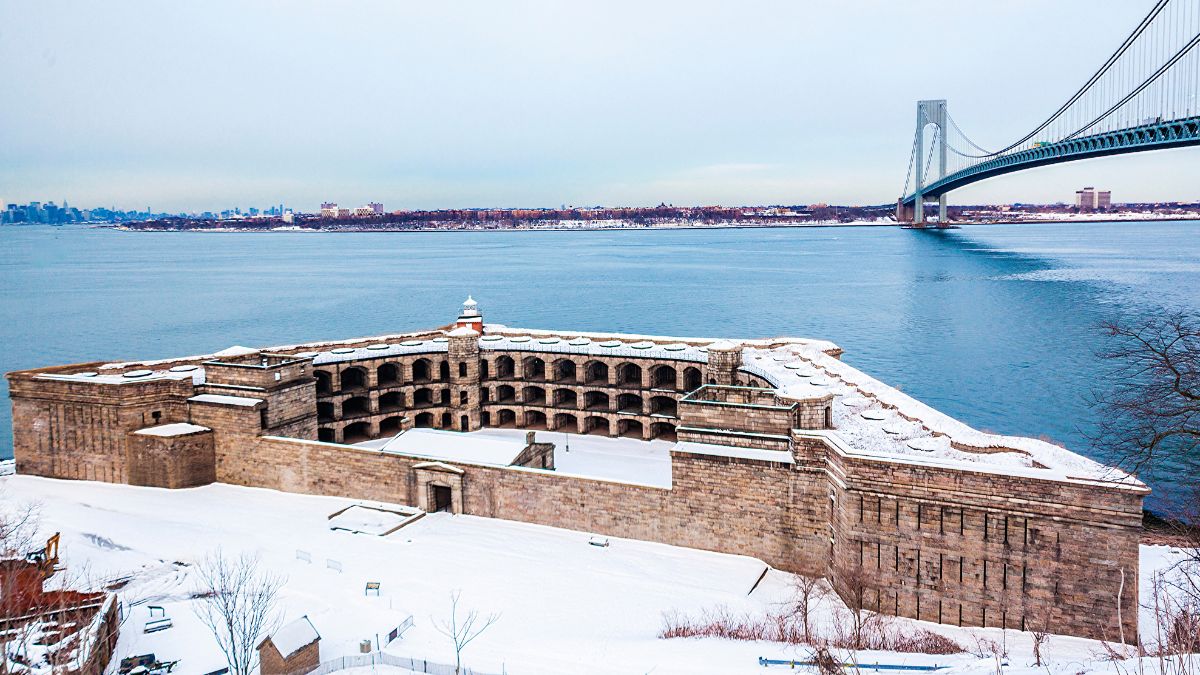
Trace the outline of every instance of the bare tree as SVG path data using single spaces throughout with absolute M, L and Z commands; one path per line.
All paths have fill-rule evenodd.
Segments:
M 826 591 L 822 580 L 818 577 L 810 577 L 802 575 L 795 575 L 793 583 L 795 594 L 794 614 L 800 618 L 804 643 L 813 645 L 813 639 L 811 621 L 812 613 L 816 606 L 825 595 Z
M 235 557 L 227 557 L 219 549 L 196 564 L 195 571 L 199 586 L 198 601 L 194 608 L 195 613 L 210 630 L 224 655 L 232 675 L 250 675 L 257 666 L 257 642 L 279 626 L 279 616 L 275 609 L 278 593 L 285 580 L 282 576 L 261 570 L 260 559 L 255 555 L 243 553 Z
M 36 502 L 19 502 L 11 498 L 4 489 L 0 486 L 0 558 L 23 557 L 37 548 L 38 539 L 41 523 L 41 505 Z
M 1107 380 L 1110 386 L 1095 396 L 1103 418 L 1092 440 L 1097 449 L 1119 452 L 1117 460 L 1121 467 L 1135 473 L 1158 461 L 1196 460 L 1194 453 L 1200 443 L 1200 317 L 1183 311 L 1173 311 L 1132 324 L 1114 321 L 1103 324 L 1103 329 L 1111 339 L 1111 346 L 1099 355 L 1113 365 L 1113 372 Z
M 500 614 L 491 614 L 481 619 L 476 610 L 471 610 L 460 620 L 458 607 L 461 594 L 457 589 L 450 594 L 451 602 L 451 609 L 450 618 L 445 621 L 433 621 L 435 629 L 452 640 L 455 648 L 455 674 L 461 673 L 461 655 L 466 646 L 487 629 L 499 620 Z

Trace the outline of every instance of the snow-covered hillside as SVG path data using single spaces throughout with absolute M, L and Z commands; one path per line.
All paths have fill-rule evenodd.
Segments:
M 414 626 L 386 649 L 394 654 L 453 663 L 450 641 L 434 629 L 433 621 L 448 616 L 450 591 L 461 590 L 462 608 L 501 614 L 499 622 L 466 649 L 465 662 L 478 670 L 514 673 L 769 673 L 776 669 L 759 667 L 757 658 L 803 658 L 808 650 L 781 644 L 704 639 L 658 639 L 665 612 L 693 615 L 718 607 L 756 616 L 782 608 L 793 600 L 792 575 L 772 570 L 754 587 L 766 566 L 757 559 L 612 538 L 608 547 L 590 545 L 588 533 L 460 515 L 430 514 L 386 537 L 331 529 L 328 516 L 355 504 L 394 506 L 339 498 L 304 496 L 223 484 L 180 491 L 7 475 L 0 482 L 5 500 L 41 502 L 43 531 L 62 531 L 62 556 L 70 572 L 101 580 L 132 577 L 120 594 L 128 612 L 117 655 L 153 652 L 162 660 L 181 659 L 176 674 L 207 673 L 225 665 L 212 640 L 193 613 L 191 563 L 212 550 L 258 552 L 264 564 L 287 577 L 281 608 L 286 621 L 307 614 L 322 636 L 322 659 L 358 653 L 359 642 L 385 633 L 411 615 Z M 1112 671 L 1096 642 L 1055 636 L 1044 651 L 1054 660 L 1050 672 Z M 1008 643 L 1012 673 L 1032 663 L 1031 636 L 1012 631 L 959 629 L 922 624 L 972 647 L 975 634 Z M 950 664 L 955 672 L 994 672 L 995 662 L 968 654 L 943 656 L 866 653 L 863 660 L 896 663 Z M 142 632 L 150 604 L 163 606 L 175 627 L 149 635 Z M 1143 549 L 1143 576 L 1175 559 L 1167 548 Z M 379 597 L 363 593 L 367 581 L 381 582 Z M 820 609 L 821 620 L 827 620 L 831 606 Z

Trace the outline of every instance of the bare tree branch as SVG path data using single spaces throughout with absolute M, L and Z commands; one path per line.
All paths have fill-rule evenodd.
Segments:
M 499 614 L 491 614 L 483 618 L 481 624 L 479 613 L 475 610 L 470 610 L 460 623 L 458 608 L 461 592 L 457 590 L 451 593 L 451 611 L 449 619 L 442 621 L 433 621 L 436 631 L 452 639 L 454 645 L 456 662 L 455 670 L 456 674 L 461 673 L 461 655 L 466 646 L 501 618 Z
M 279 626 L 279 617 L 275 609 L 277 595 L 285 580 L 282 576 L 260 570 L 260 559 L 256 556 L 244 553 L 234 557 L 226 557 L 219 549 L 196 564 L 195 571 L 199 586 L 198 602 L 194 608 L 195 613 L 210 630 L 226 659 L 232 675 L 250 675 L 256 667 L 258 642 Z
M 1200 317 L 1184 311 L 1173 311 L 1132 324 L 1114 321 L 1103 324 L 1103 329 L 1110 339 L 1110 345 L 1098 355 L 1112 365 L 1112 370 L 1094 398 L 1101 413 L 1101 421 L 1091 439 L 1094 447 L 1105 456 L 1112 457 L 1121 468 L 1134 473 L 1161 463 L 1195 462 L 1200 440 Z

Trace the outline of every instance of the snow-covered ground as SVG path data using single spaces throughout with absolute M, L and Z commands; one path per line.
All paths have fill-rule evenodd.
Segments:
M 359 641 L 385 633 L 411 615 L 415 625 L 387 648 L 390 653 L 452 664 L 450 641 L 434 629 L 434 621 L 448 617 L 450 592 L 461 590 L 461 608 L 501 614 L 499 621 L 467 648 L 464 659 L 472 668 L 499 673 L 768 673 L 787 669 L 759 667 L 757 658 L 803 658 L 806 650 L 781 644 L 702 639 L 658 639 L 664 612 L 692 615 L 718 607 L 758 616 L 785 606 L 792 598 L 791 575 L 772 570 L 750 593 L 766 565 L 753 558 L 612 538 L 608 547 L 589 546 L 587 533 L 462 515 L 431 514 L 386 537 L 330 529 L 329 515 L 353 505 L 395 507 L 341 498 L 309 496 L 224 485 L 175 490 L 19 476 L 0 477 L 0 490 L 10 502 L 40 501 L 44 531 L 62 531 L 62 556 L 69 572 L 97 580 L 132 577 L 120 595 L 127 609 L 117 656 L 154 652 L 161 660 L 181 659 L 175 674 L 207 673 L 224 665 L 210 637 L 193 613 L 191 563 L 220 546 L 226 553 L 255 552 L 270 569 L 287 576 L 280 607 L 287 622 L 306 614 L 322 636 L 322 659 L 358 653 Z M 1053 661 L 1049 669 L 1025 668 L 1032 661 L 1031 636 L 1013 631 L 959 629 L 922 624 L 972 647 L 974 634 L 1009 643 L 1011 672 L 1068 673 L 1114 670 L 1100 659 L 1097 642 L 1054 636 L 1044 650 Z M 947 656 L 864 653 L 862 661 L 952 665 L 954 672 L 995 672 L 994 662 L 967 654 Z M 1164 547 L 1143 548 L 1143 578 L 1179 557 Z M 162 605 L 175 627 L 159 633 L 143 634 L 148 605 Z M 367 581 L 381 582 L 379 597 L 363 593 Z M 820 610 L 818 621 L 828 621 L 832 601 Z M 302 550 L 312 562 L 297 558 Z

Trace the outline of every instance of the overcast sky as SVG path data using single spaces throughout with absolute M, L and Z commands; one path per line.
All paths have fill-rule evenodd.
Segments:
M 566 0 L 540 2 L 353 0 L 318 2 L 229 1 L 177 2 L 0 0 L 0 200 L 69 200 L 75 205 L 191 210 L 284 203 L 309 211 L 325 199 L 352 206 L 379 199 L 388 209 L 469 206 L 510 206 L 892 202 L 903 186 L 918 98 L 946 98 L 955 121 L 984 146 L 1002 146 L 1047 116 L 1104 61 L 1152 4 L 1150 0 L 1088 0 L 761 2 Z M 1183 149 L 1072 163 L 985 181 L 951 195 L 951 202 L 1068 201 L 1083 184 L 1112 188 L 1114 201 L 1200 198 L 1200 149 Z

